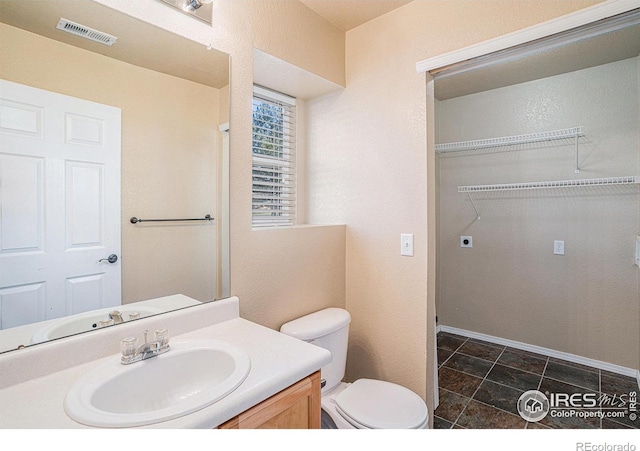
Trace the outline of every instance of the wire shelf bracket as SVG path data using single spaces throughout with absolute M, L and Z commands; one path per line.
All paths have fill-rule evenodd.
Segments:
M 481 185 L 465 186 L 458 186 L 458 193 L 466 193 L 475 211 L 477 221 L 481 218 L 471 195 L 472 193 L 485 192 L 545 189 L 570 188 L 583 187 L 625 185 L 640 185 L 640 176 L 622 176 L 620 177 L 615 177 L 571 180 L 531 182 L 507 184 Z
M 566 139 L 575 139 L 575 144 L 576 162 L 575 173 L 580 173 L 579 162 L 579 138 L 585 134 L 582 125 L 578 127 L 535 133 L 503 137 L 438 144 L 434 145 L 437 153 L 447 153 L 509 146 Z

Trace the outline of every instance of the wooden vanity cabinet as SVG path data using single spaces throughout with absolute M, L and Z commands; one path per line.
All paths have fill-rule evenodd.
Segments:
M 219 426 L 220 429 L 319 429 L 321 424 L 321 401 L 320 372 L 318 371 L 287 388 L 249 409 Z

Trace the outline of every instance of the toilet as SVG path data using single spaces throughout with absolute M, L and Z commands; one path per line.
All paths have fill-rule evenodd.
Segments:
M 327 414 L 338 429 L 420 429 L 428 427 L 428 411 L 425 403 L 416 393 L 400 385 L 384 381 L 369 379 L 360 379 L 352 383 L 342 382 L 345 373 L 350 315 L 346 310 L 338 308 L 328 308 L 288 322 L 281 327 L 280 332 L 329 350 L 332 355 L 332 362 L 321 368 L 321 377 L 325 383 L 322 389 L 321 404 L 324 418 Z

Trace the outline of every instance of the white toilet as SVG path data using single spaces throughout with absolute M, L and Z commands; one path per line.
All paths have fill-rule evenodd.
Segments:
M 280 332 L 324 348 L 330 351 L 333 358 L 332 362 L 321 369 L 321 378 L 327 382 L 322 389 L 322 408 L 331 418 L 338 429 L 421 429 L 428 427 L 428 411 L 425 403 L 418 395 L 406 388 L 390 382 L 368 379 L 360 379 L 352 383 L 342 382 L 345 372 L 348 342 L 348 333 L 351 317 L 347 311 L 339 308 L 329 308 L 305 316 L 287 323 L 281 327 Z

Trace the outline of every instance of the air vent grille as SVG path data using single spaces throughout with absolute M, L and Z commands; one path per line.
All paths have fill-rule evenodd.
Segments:
M 82 37 L 111 46 L 116 42 L 117 38 L 113 36 L 73 22 L 63 18 L 61 18 L 56 27 L 57 29 Z

